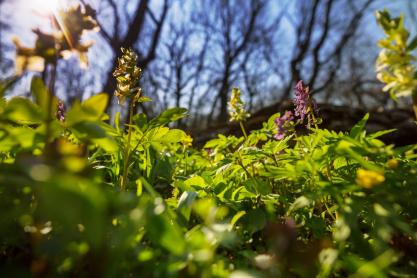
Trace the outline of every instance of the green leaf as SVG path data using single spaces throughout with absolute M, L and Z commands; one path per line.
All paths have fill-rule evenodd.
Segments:
M 235 225 L 239 220 L 240 219 L 245 215 L 246 215 L 246 211 L 240 211 L 234 215 L 230 223 L 233 226 L 231 227 L 235 226 Z
M 37 103 L 41 109 L 43 109 L 47 110 L 48 106 L 48 97 L 49 93 L 41 78 L 35 76 L 32 80 L 31 85 L 31 92 L 34 97 L 36 105 Z
M 145 138 L 149 141 L 152 142 L 159 142 L 164 139 L 162 138 L 169 132 L 169 128 L 167 127 L 157 127 L 148 131 Z
M 156 141 L 163 143 L 177 143 L 181 141 L 186 135 L 187 134 L 183 131 L 179 129 L 170 129 L 165 135 L 161 137 Z
M 70 110 L 67 112 L 66 119 L 67 124 L 70 126 L 74 125 L 80 122 L 87 121 L 92 121 L 90 122 L 98 121 L 102 121 L 106 117 L 104 112 L 107 106 L 108 100 L 108 95 L 104 93 L 101 93 L 90 98 L 84 102 L 80 104 L 79 102 L 74 103 Z
M 139 198 L 142 194 L 143 190 L 143 184 L 141 180 L 139 179 L 137 180 L 136 181 L 136 185 L 137 187 L 136 194 Z
M 95 115 L 102 115 L 105 111 L 106 110 L 109 98 L 109 95 L 105 93 L 101 93 L 91 97 L 82 103 L 82 106 L 85 110 L 90 112 Z
M 121 131 L 120 130 L 120 112 L 116 112 L 115 116 L 114 117 L 114 126 L 117 132 Z
M 35 102 L 40 108 L 42 112 L 42 114 L 45 120 L 48 119 L 49 103 L 50 92 L 48 90 L 44 84 L 41 78 L 35 76 L 32 80 L 31 85 L 31 92 L 34 97 L 35 101 Z M 57 104 L 58 106 L 58 101 L 56 97 L 52 97 L 51 112 L 51 118 L 55 117 L 56 110 Z
M 163 206 L 167 206 L 163 202 L 162 198 L 159 197 L 155 199 L 155 206 L 148 209 L 146 227 L 147 235 L 151 240 L 155 244 L 160 246 L 175 255 L 182 255 L 186 249 L 186 244 L 184 236 L 176 222 L 169 219 L 167 213 L 158 213 L 163 210 Z
M 363 166 L 364 168 L 378 172 L 381 172 L 382 169 L 374 163 L 365 159 L 363 155 L 359 151 L 358 153 L 357 149 L 353 143 L 345 140 L 342 140 L 337 144 L 336 151 L 338 153 L 354 160 Z
M 271 186 L 264 181 L 260 179 L 256 178 L 253 178 L 246 180 L 244 183 L 246 189 L 250 192 L 256 194 L 265 195 L 270 194 L 272 190 Z
M 243 220 L 245 224 L 244 227 L 251 235 L 256 232 L 262 230 L 265 226 L 267 221 L 266 216 L 264 211 L 258 208 L 254 210 L 250 210 L 247 214 L 242 217 L 242 222 Z
M 146 114 L 142 113 L 135 115 L 133 119 L 133 120 L 136 125 L 143 131 L 147 128 L 147 118 Z
M 359 138 L 358 137 L 362 132 L 363 131 L 367 121 L 368 121 L 369 117 L 369 113 L 368 113 L 351 129 L 350 133 L 350 137 L 355 139 Z
M 61 236 L 67 236 L 68 240 L 74 240 L 80 233 L 77 227 L 81 224 L 84 228 L 83 232 L 85 237 L 93 248 L 100 247 L 105 237 L 104 228 L 105 222 L 104 218 L 105 214 L 106 202 L 105 196 L 98 186 L 87 179 L 82 179 L 79 177 L 66 174 L 65 175 L 54 177 L 51 181 L 44 184 L 38 188 L 39 206 L 40 213 L 43 219 L 51 220 L 53 224 L 61 227 L 65 233 L 60 233 Z
M 269 118 L 267 122 L 267 126 L 270 128 L 276 127 L 275 126 L 275 122 L 274 124 L 275 119 L 281 116 L 281 113 L 276 113 L 271 116 Z
M 388 130 L 384 130 L 373 133 L 368 136 L 371 138 L 377 138 L 387 134 L 389 134 L 393 132 L 397 131 L 397 129 L 390 129 Z
M 5 111 L 5 118 L 14 122 L 22 124 L 32 124 L 41 123 L 43 119 L 41 111 L 38 106 L 29 100 L 21 97 L 17 97 L 10 100 L 7 105 Z
M 185 188 L 190 188 L 201 189 L 207 186 L 203 178 L 199 176 L 193 176 L 185 181 L 184 184 L 187 187 Z
M 149 124 L 150 127 L 161 126 L 168 124 L 168 123 L 176 121 L 183 118 L 187 116 L 186 111 L 187 113 L 187 109 L 183 108 L 172 108 L 163 112 L 158 116 L 150 121 Z
M 77 137 L 82 138 L 86 138 L 90 139 L 95 138 L 103 138 L 106 136 L 106 132 L 97 124 L 93 122 L 85 121 L 75 124 L 72 128 L 72 129 L 77 135 Z
M 217 139 L 213 139 L 209 141 L 204 145 L 203 149 L 204 148 L 205 149 L 210 148 L 214 148 L 223 146 L 225 142 L 223 141 L 225 140 Z
M 197 193 L 193 191 L 185 191 L 181 196 L 178 202 L 177 211 L 188 221 L 189 221 L 191 213 L 192 205 L 197 196 Z
M 115 152 L 119 151 L 119 147 L 117 143 L 114 138 L 107 136 L 109 137 L 97 138 L 92 138 L 92 142 L 104 150 L 108 153 L 117 153 Z
M 151 102 L 152 100 L 150 97 L 142 96 L 138 99 L 137 98 L 137 102 L 142 103 L 147 102 Z
M 140 181 L 145 188 L 151 197 L 152 196 L 154 198 L 159 197 L 159 194 L 146 179 L 145 177 L 139 177 Z

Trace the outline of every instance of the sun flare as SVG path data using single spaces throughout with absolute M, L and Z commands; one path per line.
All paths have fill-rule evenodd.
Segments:
M 32 0 L 28 2 L 30 6 L 31 10 L 32 10 L 36 13 L 44 16 L 48 16 L 56 13 L 62 6 L 64 1 L 60 0 Z

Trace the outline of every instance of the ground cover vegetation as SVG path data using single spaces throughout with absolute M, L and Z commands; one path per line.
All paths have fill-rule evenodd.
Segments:
M 54 95 L 54 83 L 58 61 L 71 53 L 77 53 L 85 65 L 88 46 L 80 43 L 83 33 L 95 29 L 94 10 L 78 6 L 61 14 L 60 28 L 53 35 L 36 30 L 38 39 L 34 48 L 26 48 L 16 41 L 19 71 L 40 70 L 43 76 L 32 78 L 31 98 L 4 98 L 7 90 L 17 78 L 2 81 L 0 88 L 0 271 L 1 275 L 126 277 L 308 277 L 413 277 L 417 271 L 417 145 L 398 147 L 384 144 L 378 137 L 396 130 L 386 130 L 368 134 L 365 129 L 368 114 L 348 132 L 337 132 L 320 128 L 320 110 L 307 85 L 299 80 L 294 89 L 294 108 L 284 113 L 273 114 L 260 130 L 245 130 L 245 120 L 249 117 L 238 88 L 234 88 L 228 107 L 230 120 L 240 124 L 242 137 L 220 135 L 200 148 L 193 148 L 193 138 L 182 130 L 171 127 L 173 123 L 188 116 L 184 108 L 170 108 L 152 119 L 143 113 L 134 114 L 136 104 L 151 101 L 140 89 L 141 69 L 137 66 L 138 56 L 130 49 L 123 49 L 114 73 L 117 84 L 115 95 L 121 104 L 128 100 L 127 124 L 122 124 L 119 113 L 112 122 L 105 112 L 109 96 L 105 93 L 98 94 L 67 109 Z M 417 38 L 412 39 L 403 25 L 403 17 L 392 18 L 387 11 L 377 12 L 377 20 L 387 36 L 380 43 L 382 50 L 377 63 L 378 78 L 388 85 L 384 88 L 394 97 L 409 95 L 417 103 L 417 73 L 412 52 L 417 46 Z

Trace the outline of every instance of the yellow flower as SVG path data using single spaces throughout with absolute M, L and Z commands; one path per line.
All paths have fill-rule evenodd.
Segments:
M 193 138 L 191 136 L 187 135 L 185 135 L 182 140 L 182 144 L 186 147 L 190 147 L 192 146 Z
M 241 92 L 239 88 L 233 88 L 230 100 L 228 103 L 228 108 L 230 117 L 230 121 L 233 122 L 233 121 L 240 122 L 245 121 L 250 115 L 245 109 L 245 103 L 242 101 L 241 96 Z
M 394 159 L 389 159 L 391 160 L 388 160 L 387 164 L 388 168 L 392 170 L 397 168 L 398 166 L 398 160 Z
M 385 177 L 381 174 L 376 172 L 363 169 L 358 169 L 357 173 L 357 177 L 356 180 L 357 184 L 365 188 L 370 189 L 379 184 L 385 181 Z
M 139 102 L 149 101 L 150 99 L 142 96 L 141 94 L 142 92 L 139 86 L 139 80 L 140 80 L 142 71 L 137 65 L 138 61 L 138 57 L 136 53 L 131 49 L 121 48 L 122 56 L 118 60 L 118 65 L 114 72 L 113 71 L 113 76 L 116 77 L 117 85 L 114 94 L 118 99 L 119 104 L 123 104 L 126 98 L 130 98 L 134 103 Z

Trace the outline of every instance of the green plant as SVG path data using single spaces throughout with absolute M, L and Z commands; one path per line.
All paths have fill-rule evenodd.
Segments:
M 137 103 L 151 101 L 150 98 L 142 96 L 140 87 L 138 87 L 141 74 L 141 69 L 137 67 L 137 56 L 132 49 L 126 49 L 122 48 L 122 57 L 119 58 L 118 65 L 113 74 L 116 78 L 117 82 L 117 88 L 114 94 L 119 99 L 119 104 L 123 104 L 126 98 L 129 98 L 128 121 L 128 132 L 125 145 L 123 173 L 121 178 L 120 185 L 121 190 L 125 190 L 128 180 L 128 169 L 130 156 L 132 129 L 132 121 L 134 108 Z

